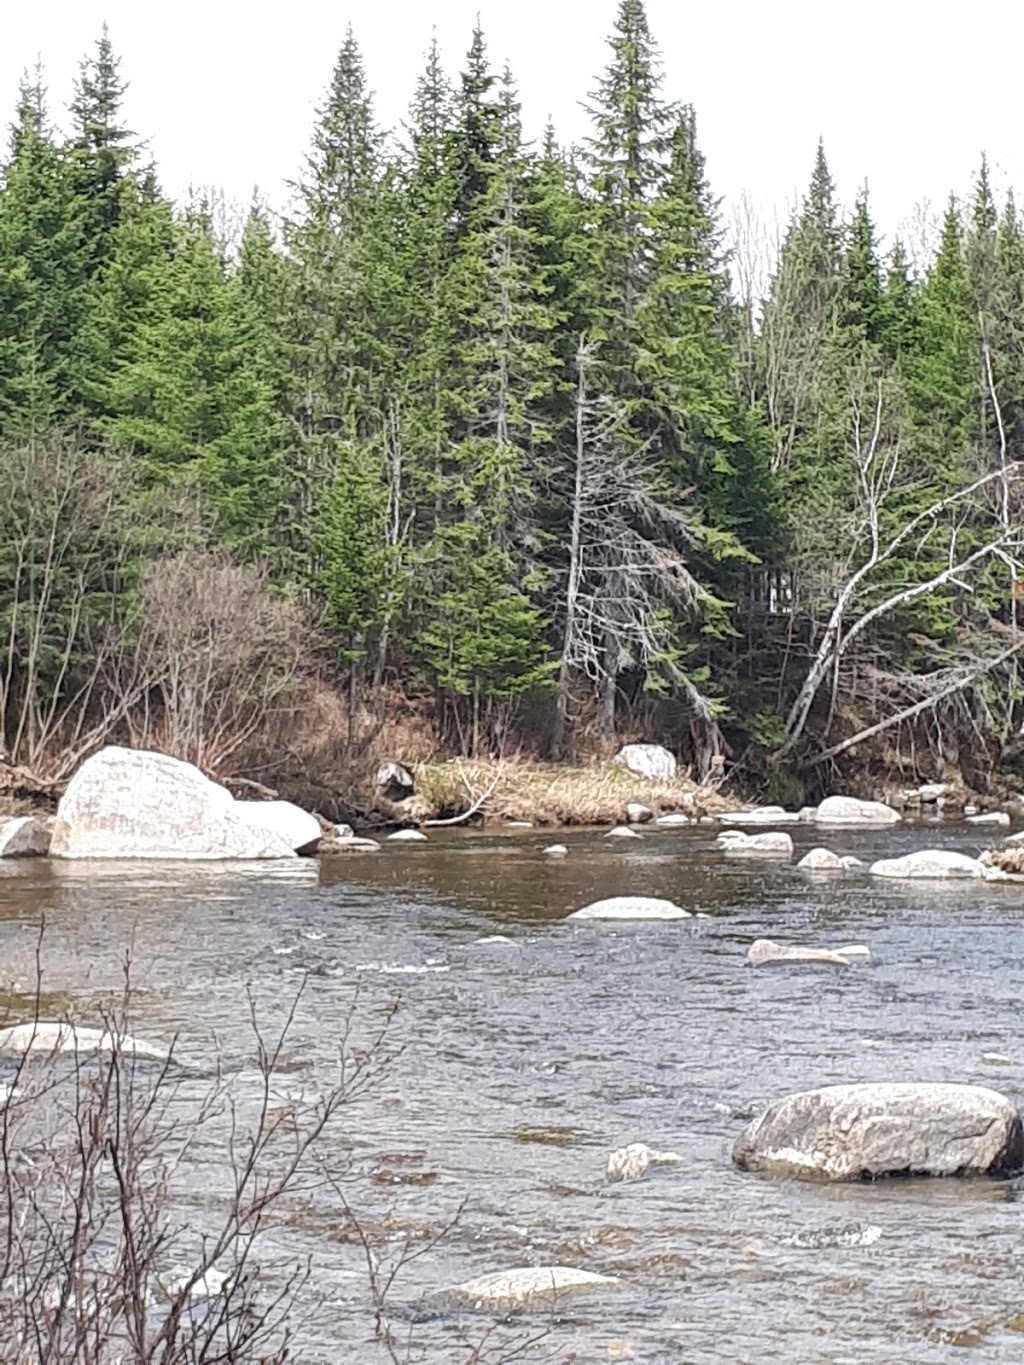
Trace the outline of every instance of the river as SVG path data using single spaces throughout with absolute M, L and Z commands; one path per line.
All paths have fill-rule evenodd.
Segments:
M 439 832 L 427 843 L 291 866 L 0 863 L 0 959 L 15 1002 L 32 988 L 39 923 L 45 915 L 43 989 L 87 1022 L 120 980 L 130 947 L 134 1032 L 151 1041 L 180 1036 L 179 1054 L 200 1070 L 245 1073 L 253 1052 L 245 989 L 262 1021 L 277 1024 L 304 981 L 283 1065 L 310 1088 L 326 1082 L 347 1019 L 364 1040 L 398 1000 L 385 1045 L 391 1062 L 342 1116 L 347 1195 L 384 1265 L 406 1246 L 422 1253 L 403 1267 L 388 1297 L 393 1325 L 409 1358 L 441 1362 L 477 1359 L 534 1361 L 749 1362 L 940 1362 L 960 1357 L 1015 1362 L 1024 1358 L 1023 1209 L 1014 1182 L 920 1180 L 832 1187 L 763 1179 L 732 1168 L 730 1146 L 750 1116 L 784 1093 L 834 1082 L 898 1079 L 987 1083 L 1020 1103 L 1024 1086 L 1024 886 L 974 883 L 881 884 L 858 872 L 826 880 L 782 863 L 714 851 L 712 829 L 650 831 L 641 842 L 604 840 L 599 832 L 569 831 L 564 861 L 542 855 L 551 834 Z M 271 1256 L 311 1255 L 313 1284 L 298 1307 L 294 1360 L 377 1362 L 363 1254 L 327 1193 L 287 1207 L 270 1234 Z M 621 1277 L 620 1291 L 503 1326 L 473 1358 L 489 1320 L 421 1310 L 422 1296 L 470 1277 L 515 1265 L 565 1263 Z M 966 826 L 793 834 L 798 855 L 816 841 L 869 859 L 935 845 L 977 854 L 986 836 Z M 747 945 L 757 936 L 813 945 L 868 944 L 874 961 L 839 972 L 807 967 L 744 969 Z M 661 924 L 563 923 L 567 913 L 598 897 L 627 893 L 668 896 L 707 919 Z M 609 1151 L 634 1140 L 677 1151 L 684 1160 L 635 1183 L 607 1186 L 601 1180 Z

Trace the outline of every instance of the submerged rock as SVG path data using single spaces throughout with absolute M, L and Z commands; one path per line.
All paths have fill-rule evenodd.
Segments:
M 387 836 L 387 841 L 392 842 L 415 843 L 428 841 L 428 837 L 422 831 L 411 829 L 402 829 L 393 832 Z
M 599 921 L 604 920 L 676 920 L 693 918 L 690 912 L 666 899 L 643 897 L 622 896 L 599 900 L 571 914 L 569 920 Z
M 833 1086 L 792 1095 L 767 1110 L 746 1129 L 734 1146 L 733 1160 L 741 1169 L 774 1175 L 838 1181 L 899 1175 L 944 1176 L 1015 1172 L 1024 1164 L 1024 1136 L 1018 1111 L 1005 1096 L 980 1086 L 924 1083 L 878 1083 Z
M 898 811 L 881 802 L 860 800 L 855 798 L 842 796 L 830 796 L 820 803 L 815 813 L 815 822 L 819 824 L 838 825 L 887 825 L 901 822 L 902 818 Z
M 1008 827 L 1011 822 L 1009 814 L 1004 811 L 993 811 L 988 813 L 968 815 L 966 821 L 967 823 L 978 826 L 997 826 Z
M 748 835 L 738 831 L 725 831 L 716 838 L 716 845 L 722 848 L 729 853 L 738 852 L 771 855 L 791 856 L 793 852 L 793 842 L 791 836 L 782 830 L 752 835 Z
M 33 816 L 0 818 L 0 858 L 9 857 L 39 857 L 49 854 L 52 835 L 51 823 Z
M 563 844 L 555 844 L 545 847 L 541 852 L 546 856 L 554 858 L 561 858 L 567 856 L 568 852 L 568 847 Z
M 369 838 L 359 837 L 353 834 L 341 835 L 327 833 L 322 836 L 317 852 L 322 856 L 330 856 L 360 852 L 380 851 L 381 845 L 378 841 Z
M 110 1054 L 116 1052 L 145 1059 L 166 1060 L 170 1054 L 167 1048 L 142 1042 L 128 1035 L 118 1035 L 104 1029 L 84 1027 L 67 1022 L 34 1021 L 0 1030 L 0 1050 L 24 1054 L 49 1054 L 72 1052 L 80 1055 L 91 1053 Z
M 295 850 L 278 834 L 253 821 L 249 808 L 255 803 L 235 801 L 226 789 L 208 778 L 193 765 L 159 753 L 111 746 L 88 758 L 74 776 L 59 804 L 50 851 L 53 857 L 112 859 L 129 858 L 191 860 L 295 858 Z
M 751 945 L 745 961 L 747 966 L 760 966 L 789 963 L 802 963 L 846 967 L 854 961 L 870 961 L 870 951 L 861 945 L 849 945 L 842 949 L 828 950 L 799 945 L 784 946 L 768 939 L 758 939 Z
M 677 764 L 674 755 L 662 746 L 651 744 L 631 744 L 623 747 L 613 760 L 613 763 L 623 765 L 630 771 L 649 780 L 670 781 L 676 776 Z
M 723 825 L 732 826 L 741 825 L 750 826 L 799 824 L 802 816 L 797 812 L 788 812 L 778 806 L 769 806 L 752 810 L 728 812 L 721 814 L 718 818 Z
M 655 823 L 658 827 L 667 828 L 671 828 L 687 826 L 691 825 L 691 818 L 685 814 L 676 812 L 661 815 L 656 818 Z
M 606 1170 L 606 1178 L 608 1182 L 630 1181 L 642 1178 L 652 1166 L 679 1164 L 683 1159 L 679 1154 L 669 1151 L 665 1152 L 652 1149 L 643 1143 L 633 1143 L 610 1154 Z
M 642 824 L 650 822 L 653 819 L 654 813 L 649 807 L 637 802 L 629 802 L 626 807 L 626 816 L 629 824 Z
M 588 1292 L 602 1291 L 617 1287 L 620 1282 L 617 1278 L 594 1273 L 567 1266 L 555 1265 L 538 1267 L 520 1267 L 479 1277 L 443 1291 L 439 1298 L 446 1306 L 503 1313 L 530 1308 L 551 1308 L 566 1298 Z
M 618 826 L 613 828 L 605 834 L 604 838 L 641 839 L 643 836 L 628 826 Z
M 948 879 L 981 878 L 985 876 L 985 866 L 978 860 L 952 850 L 920 850 L 897 858 L 880 860 L 870 865 L 869 875 L 894 879 Z
M 797 867 L 801 869 L 817 871 L 843 871 L 843 859 L 832 851 L 822 847 L 817 847 L 812 849 L 798 862 Z

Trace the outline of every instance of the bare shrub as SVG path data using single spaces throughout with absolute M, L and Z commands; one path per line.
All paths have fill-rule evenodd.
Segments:
M 298 604 L 273 595 L 265 567 L 241 567 L 224 554 L 189 550 L 172 558 L 159 560 L 147 568 L 139 590 L 132 656 L 117 678 L 121 695 L 133 699 L 127 710 L 127 730 L 132 745 L 158 749 L 216 772 L 240 757 L 293 701 L 299 680 L 309 671 L 310 629 Z
M 289 1358 L 293 1305 L 312 1268 L 301 1258 L 263 1277 L 258 1253 L 279 1205 L 313 1197 L 329 1177 L 340 1188 L 339 1160 L 325 1164 L 324 1151 L 345 1148 L 336 1124 L 341 1110 L 377 1079 L 387 1060 L 385 1037 L 391 1014 L 358 1051 L 343 1029 L 333 1079 L 314 1096 L 281 1095 L 283 1050 L 302 991 L 269 1038 L 249 1006 L 257 1062 L 244 1096 L 220 1073 L 197 1088 L 172 1055 L 160 1063 L 137 1056 L 129 1030 L 131 992 L 127 965 L 124 994 L 101 1015 L 109 1046 L 100 1054 L 25 1051 L 0 1117 L 0 1333 L 4 1359 L 14 1365 L 103 1365 L 126 1361 L 179 1365 L 201 1361 L 283 1361 Z M 196 1207 L 190 1156 L 208 1145 L 220 1157 L 217 1197 Z

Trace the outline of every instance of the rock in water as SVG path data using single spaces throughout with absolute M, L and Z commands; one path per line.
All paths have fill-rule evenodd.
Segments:
M 986 1088 L 968 1085 L 919 1083 L 879 1083 L 832 1086 L 792 1095 L 767 1110 L 746 1129 L 734 1146 L 733 1160 L 741 1169 L 773 1175 L 837 1181 L 900 1175 L 944 1176 L 1015 1172 L 1024 1165 L 1024 1135 L 1018 1110 L 1005 1096 Z
M 806 870 L 828 872 L 843 870 L 843 861 L 840 856 L 825 848 L 818 847 L 812 849 L 798 862 L 797 867 Z
M 614 1288 L 620 1283 L 617 1278 L 593 1273 L 567 1266 L 555 1265 L 539 1267 L 522 1267 L 479 1277 L 444 1291 L 439 1297 L 449 1307 L 504 1313 L 530 1308 L 551 1308 L 570 1296 Z
M 690 912 L 665 899 L 627 896 L 602 899 L 571 914 L 569 920 L 599 921 L 604 920 L 676 920 L 693 918 Z
M 638 839 L 644 837 L 628 826 L 616 826 L 605 834 L 604 838 Z
M 562 844 L 554 844 L 546 847 L 541 852 L 546 856 L 556 858 L 561 858 L 567 856 L 568 852 L 568 847 Z
M 630 824 L 641 824 L 646 823 L 652 820 L 654 813 L 649 807 L 637 802 L 629 802 L 626 807 L 627 822 Z
M 408 843 L 427 842 L 427 836 L 419 830 L 409 829 L 404 829 L 393 832 L 387 836 L 387 841 L 392 842 L 403 842 Z
M 948 879 L 981 878 L 985 877 L 985 867 L 980 861 L 951 850 L 920 850 L 898 858 L 875 861 L 868 869 L 870 875 L 895 879 Z
M 37 817 L 26 816 L 0 819 L 0 857 L 34 857 L 45 856 L 49 853 L 52 835 L 50 825 Z
M 225 788 L 212 781 L 192 765 L 166 755 L 111 746 L 90 757 L 76 773 L 59 804 L 50 851 L 55 858 L 131 858 L 203 860 L 230 859 L 295 858 L 295 851 L 282 839 L 252 821 L 245 807 L 252 803 L 236 802 Z
M 1011 822 L 1009 814 L 1003 811 L 993 811 L 982 814 L 973 814 L 967 816 L 966 822 L 973 825 L 982 826 L 993 826 L 1008 827 Z
M 860 800 L 852 797 L 829 796 L 817 808 L 814 821 L 819 824 L 836 825 L 887 825 L 901 822 L 902 818 L 898 811 L 881 802 Z
M 0 1030 L 0 1050 L 24 1054 L 49 1054 L 71 1052 L 81 1055 L 89 1053 L 109 1054 L 117 1051 L 129 1056 L 163 1061 L 169 1057 L 169 1049 L 140 1041 L 128 1035 L 113 1034 L 107 1030 L 76 1025 L 65 1021 L 34 1021 Z
M 670 781 L 676 776 L 677 766 L 675 757 L 671 752 L 661 746 L 653 744 L 632 744 L 624 746 L 612 762 L 624 765 L 632 772 L 649 780 Z
M 663 1152 L 655 1150 L 642 1143 L 634 1143 L 613 1152 L 609 1157 L 606 1172 L 607 1182 L 629 1181 L 641 1178 L 652 1166 L 678 1164 L 683 1158 L 675 1152 Z
M 657 826 L 665 828 L 672 828 L 688 826 L 692 823 L 691 818 L 685 814 L 676 812 L 658 816 L 655 822 Z
M 754 835 L 748 835 L 738 831 L 723 831 L 716 840 L 716 846 L 723 848 L 727 853 L 738 852 L 771 855 L 792 856 L 794 846 L 791 836 L 782 830 Z
M 778 806 L 768 806 L 752 810 L 728 812 L 721 814 L 718 818 L 723 825 L 730 826 L 744 825 L 749 826 L 774 826 L 801 823 L 801 815 L 797 812 L 788 812 Z
M 746 958 L 746 966 L 760 966 L 787 963 L 803 963 L 844 967 L 849 966 L 852 959 L 867 960 L 871 957 L 869 951 L 859 945 L 852 945 L 845 949 L 827 950 L 797 945 L 791 946 L 782 946 L 770 940 L 758 939 L 751 945 Z
M 280 840 L 296 853 L 314 852 L 324 833 L 315 817 L 288 801 L 272 800 L 268 801 L 236 801 L 236 807 L 256 827 L 264 831 L 272 838 Z

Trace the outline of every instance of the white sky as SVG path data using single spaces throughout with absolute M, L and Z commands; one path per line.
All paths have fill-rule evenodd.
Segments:
M 495 68 L 508 59 L 519 82 L 528 134 L 538 135 L 549 113 L 565 141 L 582 136 L 587 123 L 579 106 L 606 62 L 605 40 L 617 8 L 616 0 L 378 0 L 369 2 L 298 0 L 280 6 L 234 0 L 179 0 L 165 5 L 133 0 L 43 0 L 5 7 L 0 64 L 0 118 L 9 123 L 21 71 L 42 56 L 50 91 L 51 115 L 62 124 L 78 64 L 106 19 L 127 80 L 126 115 L 130 126 L 150 142 L 165 190 L 180 198 L 192 187 L 214 186 L 246 204 L 255 186 L 279 205 L 308 145 L 312 119 L 349 21 L 360 43 L 382 124 L 401 121 L 434 24 L 449 69 L 457 73 L 478 11 Z M 648 17 L 665 59 L 666 95 L 694 103 L 712 187 L 731 207 L 746 191 L 763 210 L 783 215 L 807 183 L 819 133 L 845 202 L 867 178 L 876 219 L 885 235 L 907 225 L 922 200 L 941 210 L 949 191 L 966 192 L 984 149 L 1000 192 L 1012 183 L 1024 193 L 1024 141 L 1013 61 L 1024 45 L 1024 4 L 993 0 L 982 19 L 965 8 L 922 0 L 725 0 L 717 6 L 677 0 L 648 0 Z

